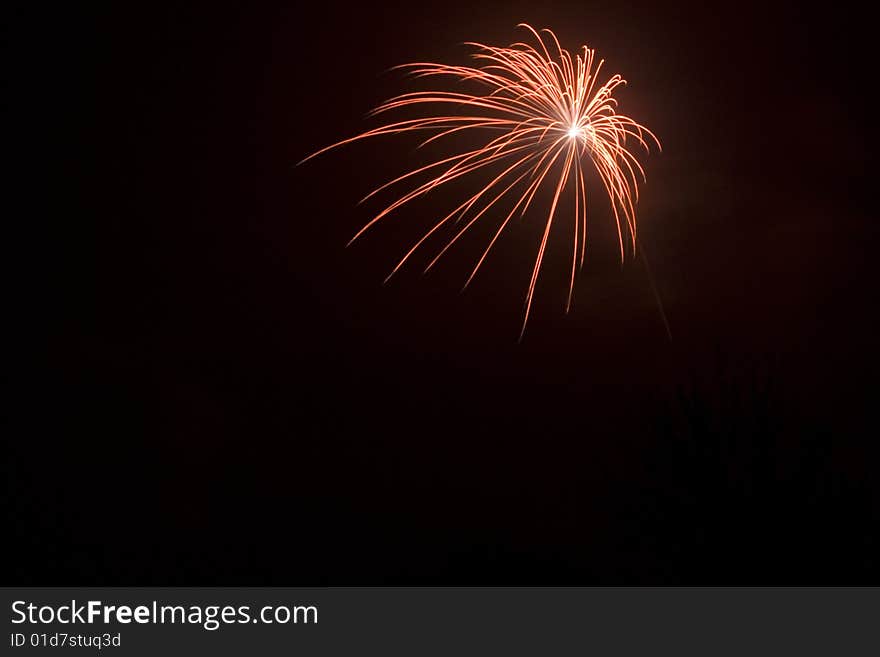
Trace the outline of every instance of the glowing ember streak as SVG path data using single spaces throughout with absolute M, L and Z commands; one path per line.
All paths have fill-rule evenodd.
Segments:
M 571 188 L 574 202 L 574 227 L 571 271 L 566 312 L 570 309 L 576 269 L 583 266 L 586 240 L 586 192 L 584 164 L 588 155 L 607 193 L 617 226 L 621 262 L 624 258 L 626 233 L 635 252 L 636 238 L 635 204 L 638 199 L 638 176 L 644 180 L 644 171 L 627 145 L 628 137 L 648 151 L 647 137 L 661 147 L 655 135 L 629 117 L 617 113 L 613 91 L 626 81 L 616 74 L 599 87 L 595 84 L 604 59 L 594 65 L 595 51 L 583 46 L 582 53 L 573 57 L 550 30 L 537 31 L 522 23 L 536 40 L 538 47 L 519 42 L 503 48 L 474 43 L 479 67 L 416 63 L 399 66 L 417 77 L 446 76 L 477 84 L 484 92 L 478 95 L 455 91 L 419 91 L 396 96 L 373 111 L 374 115 L 413 106 L 454 106 L 465 115 L 431 114 L 425 117 L 395 121 L 332 145 L 306 158 L 303 162 L 332 148 L 369 137 L 423 130 L 436 132 L 423 144 L 464 131 L 488 132 L 481 146 L 434 162 L 396 178 L 371 193 L 366 198 L 423 173 L 432 177 L 404 194 L 378 214 L 352 238 L 352 242 L 389 213 L 447 183 L 476 172 L 492 179 L 436 224 L 406 253 L 388 277 L 394 274 L 433 233 L 449 223 L 464 224 L 428 266 L 426 272 L 471 227 L 503 198 L 510 208 L 464 285 L 471 281 L 515 213 L 523 215 L 557 163 L 562 169 L 549 182 L 554 191 L 526 297 L 521 336 L 526 326 L 550 231 L 562 193 Z M 504 168 L 498 175 L 487 174 L 491 165 Z

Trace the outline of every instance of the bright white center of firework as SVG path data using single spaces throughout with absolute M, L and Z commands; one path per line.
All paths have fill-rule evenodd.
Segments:
M 577 125 L 574 125 L 569 128 L 567 133 L 569 138 L 574 139 L 581 137 L 584 133 L 584 129 Z

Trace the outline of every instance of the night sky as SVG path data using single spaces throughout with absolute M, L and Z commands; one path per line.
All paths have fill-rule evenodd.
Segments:
M 838 3 L 813 10 L 798 4 L 583 2 L 432 3 L 342 5 L 331 2 L 222 9 L 211 3 L 181 9 L 153 3 L 86 15 L 44 13 L 18 73 L 40 99 L 37 114 L 71 145 L 49 151 L 64 181 L 37 184 L 65 226 L 51 238 L 66 270 L 52 282 L 66 300 L 47 323 L 48 350 L 23 385 L 42 400 L 10 448 L 12 580 L 16 584 L 877 584 L 880 567 L 880 491 L 874 385 L 877 371 L 876 202 L 870 24 Z M 504 45 L 523 38 L 518 22 L 552 28 L 571 51 L 586 43 L 630 82 L 618 95 L 621 110 L 657 132 L 665 150 L 642 158 L 648 177 L 638 209 L 640 235 L 673 335 L 667 337 L 642 256 L 620 265 L 612 216 L 603 196 L 591 197 L 587 264 L 577 279 L 573 309 L 565 315 L 570 234 L 554 232 L 525 337 L 517 343 L 526 290 L 544 219 L 532 213 L 513 227 L 467 291 L 459 292 L 490 233 L 476 231 L 426 276 L 420 272 L 437 250 L 430 247 L 386 286 L 381 283 L 404 251 L 460 197 L 442 192 L 388 219 L 347 249 L 349 238 L 383 206 L 357 201 L 378 185 L 424 161 L 412 139 L 377 138 L 295 166 L 318 148 L 376 125 L 364 116 L 380 101 L 415 87 L 389 67 L 411 61 L 468 62 L 467 40 Z

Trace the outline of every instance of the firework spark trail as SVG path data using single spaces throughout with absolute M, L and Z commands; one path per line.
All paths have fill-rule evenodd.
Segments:
M 414 106 L 442 107 L 448 104 L 469 115 L 439 114 L 392 122 L 328 146 L 306 158 L 303 162 L 331 149 L 370 137 L 427 130 L 436 132 L 420 145 L 466 131 L 501 131 L 478 148 L 438 160 L 397 177 L 370 193 L 362 201 L 421 174 L 433 176 L 396 199 L 358 231 L 349 244 L 393 211 L 447 183 L 475 173 L 483 173 L 492 165 L 504 165 L 504 170 L 437 223 L 401 258 L 388 279 L 440 228 L 449 224 L 464 224 L 425 269 L 430 269 L 448 249 L 493 207 L 507 197 L 516 200 L 467 279 L 466 288 L 517 211 L 524 216 L 543 183 L 551 178 L 554 193 L 529 284 L 520 338 L 526 328 L 552 225 L 561 197 L 570 185 L 574 196 L 574 228 L 571 269 L 566 311 L 570 310 L 576 270 L 584 264 L 587 228 L 587 198 L 583 162 L 589 157 L 609 199 L 616 226 L 622 262 L 627 237 L 635 253 L 637 242 L 635 206 L 638 200 L 638 178 L 645 179 L 644 170 L 626 143 L 629 138 L 648 151 L 648 140 L 661 147 L 656 135 L 629 117 L 617 113 L 613 91 L 627 81 L 615 74 L 597 88 L 596 84 L 604 59 L 594 65 L 595 51 L 583 46 L 582 54 L 570 55 L 550 30 L 537 31 L 527 25 L 521 24 L 535 39 L 539 48 L 520 42 L 502 48 L 471 42 L 479 66 L 460 66 L 421 62 L 398 66 L 417 78 L 444 76 L 479 85 L 485 90 L 482 95 L 450 91 L 417 91 L 393 97 L 371 112 L 371 117 Z M 549 175 L 557 161 L 562 163 L 558 178 Z M 525 185 L 525 191 L 512 193 L 518 185 Z

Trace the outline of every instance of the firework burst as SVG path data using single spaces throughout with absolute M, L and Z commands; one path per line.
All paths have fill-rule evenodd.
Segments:
M 363 200 L 402 184 L 410 184 L 409 189 L 367 223 L 351 241 L 398 208 L 450 182 L 469 176 L 479 177 L 479 189 L 429 229 L 396 264 L 389 278 L 433 235 L 444 226 L 454 225 L 458 228 L 426 268 L 427 272 L 454 243 L 493 208 L 503 218 L 464 285 L 468 286 L 514 215 L 525 216 L 538 190 L 547 185 L 553 190 L 551 205 L 539 214 L 546 218 L 526 297 L 521 335 L 526 327 L 551 228 L 563 193 L 573 198 L 574 214 L 571 266 L 566 312 L 570 309 L 576 270 L 583 266 L 586 246 L 587 199 L 585 177 L 589 162 L 604 186 L 616 224 L 622 262 L 628 241 L 634 252 L 637 241 L 635 206 L 638 199 L 638 178 L 645 179 L 644 171 L 627 143 L 649 150 L 649 140 L 661 147 L 655 135 L 629 117 L 617 113 L 613 91 L 627 82 L 619 75 L 612 75 L 603 85 L 596 84 L 604 61 L 595 61 L 595 51 L 584 46 L 576 56 L 561 47 L 553 32 L 524 25 L 537 44 L 515 43 L 506 48 L 473 43 L 475 67 L 416 62 L 397 67 L 418 78 L 439 77 L 475 84 L 481 93 L 474 94 L 457 91 L 417 91 L 392 98 L 371 112 L 372 116 L 412 107 L 424 108 L 426 116 L 395 121 L 326 147 L 302 162 L 339 146 L 375 136 L 422 131 L 433 133 L 422 145 L 459 133 L 479 134 L 480 146 L 436 161 L 399 176 L 375 190 Z M 413 181 L 420 177 L 429 179 L 417 185 Z

